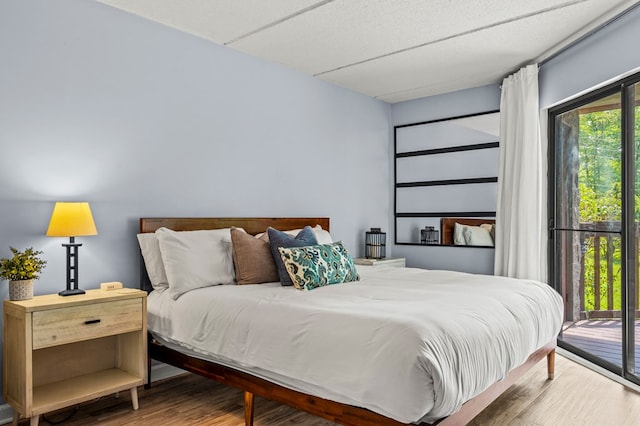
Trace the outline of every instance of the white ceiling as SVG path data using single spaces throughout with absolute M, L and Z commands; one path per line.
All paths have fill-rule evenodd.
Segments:
M 540 61 L 639 2 L 625 0 L 267 0 L 99 0 L 104 3 L 266 60 L 279 63 L 352 90 L 392 103 L 499 82 L 508 74 L 529 63 Z

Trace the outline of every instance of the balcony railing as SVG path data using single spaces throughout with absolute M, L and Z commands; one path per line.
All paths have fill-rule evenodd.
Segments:
M 597 222 L 595 223 L 581 223 L 580 229 L 588 229 L 594 232 L 581 232 L 580 242 L 582 250 L 579 286 L 580 319 L 621 318 L 621 258 L 621 240 L 619 234 L 602 232 L 614 229 L 620 229 L 619 222 Z M 636 223 L 635 254 L 631 257 L 635 260 L 629 267 L 631 271 L 638 271 L 640 247 L 638 235 L 640 224 Z M 640 280 L 636 280 L 634 287 L 635 318 L 640 318 L 639 304 L 640 288 Z

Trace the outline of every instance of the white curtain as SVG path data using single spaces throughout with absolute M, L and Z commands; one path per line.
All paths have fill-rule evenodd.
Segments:
M 500 109 L 500 139 L 495 246 L 495 274 L 510 277 L 547 281 L 546 272 L 547 268 L 546 189 L 547 150 L 541 136 L 539 103 L 538 98 L 538 64 L 528 66 L 503 80 Z

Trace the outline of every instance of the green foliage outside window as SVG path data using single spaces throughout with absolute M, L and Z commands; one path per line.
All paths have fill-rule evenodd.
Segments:
M 607 223 L 614 229 L 619 229 L 622 216 L 621 191 L 622 161 L 621 138 L 621 109 L 612 109 L 580 114 L 579 145 L 578 149 L 580 165 L 578 178 L 580 219 L 581 224 L 588 226 L 597 224 L 600 229 L 607 228 Z M 582 247 L 584 267 L 584 287 L 585 309 L 588 312 L 595 309 L 595 286 L 600 290 L 600 310 L 608 310 L 608 286 L 613 285 L 613 310 L 621 310 L 621 238 L 615 234 L 583 234 Z M 640 108 L 636 108 L 635 127 L 635 169 L 636 173 L 635 218 L 636 226 L 639 221 L 640 209 Z M 596 237 L 600 240 L 599 253 L 600 265 L 599 269 L 600 277 L 596 283 L 596 242 Z M 610 284 L 607 271 L 611 264 L 613 274 Z M 613 244 L 606 244 L 609 237 Z

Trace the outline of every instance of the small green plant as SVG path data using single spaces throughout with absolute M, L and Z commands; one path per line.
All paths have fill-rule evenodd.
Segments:
M 36 251 L 31 247 L 26 249 L 22 252 L 12 247 L 9 247 L 14 257 L 0 259 L 0 279 L 15 281 L 19 280 L 38 279 L 41 271 L 46 266 L 46 262 L 37 256 L 43 253 L 42 251 Z

